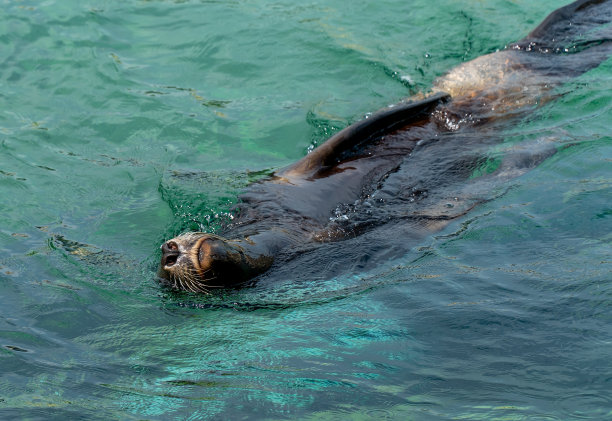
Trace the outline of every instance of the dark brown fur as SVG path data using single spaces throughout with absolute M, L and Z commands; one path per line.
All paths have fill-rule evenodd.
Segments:
M 610 35 L 588 32 L 612 20 L 612 0 L 579 0 L 552 13 L 529 36 L 501 51 L 481 57 L 458 66 L 435 82 L 432 94 L 385 109 L 344 129 L 296 163 L 277 172 L 274 176 L 251 185 L 242 196 L 236 221 L 223 233 L 231 240 L 205 233 L 187 233 L 162 244 L 161 276 L 172 288 L 196 292 L 206 292 L 210 288 L 243 281 L 266 271 L 280 252 L 308 243 L 341 239 L 347 233 L 330 217 L 339 204 L 351 204 L 367 196 L 384 185 L 385 179 L 425 140 L 431 142 L 470 127 L 486 132 L 489 122 L 520 117 L 553 98 L 553 87 L 596 66 L 610 54 Z M 419 212 L 420 229 L 436 230 L 470 210 L 474 205 L 459 206 L 451 213 L 446 205 L 433 202 Z M 515 171 L 506 164 L 494 174 L 499 177 L 510 177 L 522 174 L 520 164 Z M 539 153 L 534 165 L 553 152 Z

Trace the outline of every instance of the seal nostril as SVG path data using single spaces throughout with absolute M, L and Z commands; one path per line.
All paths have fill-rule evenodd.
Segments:
M 162 252 L 164 255 L 171 254 L 176 254 L 180 253 L 179 247 L 177 243 L 176 242 L 172 240 L 162 244 L 161 248 Z

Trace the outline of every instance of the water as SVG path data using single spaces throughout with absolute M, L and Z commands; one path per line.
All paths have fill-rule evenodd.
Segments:
M 187 229 L 217 230 L 247 183 L 294 161 L 338 129 L 369 112 L 430 87 L 433 79 L 457 64 L 495 50 L 524 36 L 559 4 L 552 1 L 467 1 L 307 2 L 253 0 L 248 2 L 181 1 L 3 2 L 0 11 L 0 197 L 0 419 L 237 419 L 241 418 L 372 419 L 604 419 L 612 417 L 610 349 L 612 345 L 611 232 L 611 59 L 558 89 L 562 96 L 497 134 L 506 140 L 490 155 L 503 154 L 504 147 L 552 137 L 560 151 L 458 220 L 402 250 L 384 250 L 384 235 L 368 237 L 375 249 L 361 238 L 326 245 L 318 254 L 306 253 L 245 288 L 219 291 L 211 296 L 176 294 L 160 288 L 155 279 L 160 242 Z M 398 224 L 392 235 L 410 237 L 410 227 Z

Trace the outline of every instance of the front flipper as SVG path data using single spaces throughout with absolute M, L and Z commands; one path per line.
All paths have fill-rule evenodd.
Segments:
M 375 138 L 415 122 L 423 118 L 439 104 L 449 99 L 449 95 L 445 93 L 438 93 L 422 100 L 398 105 L 382 110 L 365 119 L 352 124 L 334 135 L 316 149 L 294 164 L 280 171 L 276 175 L 280 177 L 307 176 L 324 167 L 336 164 L 344 152 Z

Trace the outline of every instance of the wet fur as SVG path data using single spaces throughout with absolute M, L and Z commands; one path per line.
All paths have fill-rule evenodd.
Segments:
M 241 197 L 235 220 L 224 233 L 230 240 L 204 233 L 188 233 L 171 240 L 186 245 L 205 238 L 214 243 L 208 252 L 198 254 L 197 247 L 189 251 L 184 266 L 160 271 L 171 288 L 207 294 L 207 289 L 248 279 L 268 269 L 277 254 L 287 250 L 298 249 L 307 243 L 338 240 L 347 235 L 355 235 L 375 222 L 368 220 L 359 228 L 344 229 L 341 223 L 330 222 L 330 216 L 340 205 L 362 202 L 384 186 L 386 181 L 417 149 L 421 153 L 440 151 L 441 139 L 456 148 L 470 147 L 445 136 L 470 128 L 481 129 L 486 138 L 488 123 L 527 115 L 536 107 L 554 98 L 552 88 L 596 66 L 611 54 L 610 36 L 605 33 L 585 38 L 590 31 L 612 21 L 612 0 L 579 0 L 552 13 L 525 38 L 496 53 L 486 55 L 458 66 L 436 81 L 430 94 L 382 111 L 339 132 L 304 158 L 266 179 L 251 185 Z M 439 230 L 450 221 L 464 215 L 479 204 L 478 200 L 459 206 L 457 211 L 449 212 L 445 202 L 438 203 L 415 196 L 418 200 L 414 211 L 394 217 L 414 220 L 414 230 Z M 553 146 L 542 153 L 537 151 L 527 166 L 508 161 L 497 171 L 484 179 L 517 177 L 555 152 Z M 435 157 L 420 155 L 425 163 L 413 165 L 417 180 L 436 166 Z

